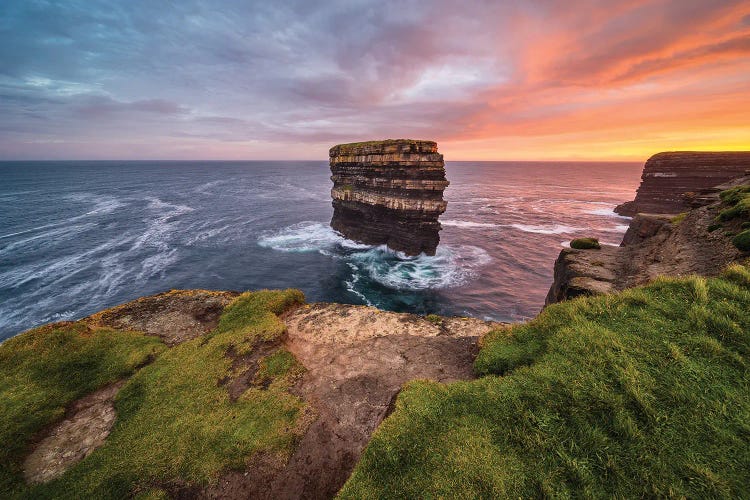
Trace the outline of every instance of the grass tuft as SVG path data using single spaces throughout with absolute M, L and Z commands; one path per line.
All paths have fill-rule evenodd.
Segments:
M 675 225 L 679 225 L 685 218 L 687 216 L 687 212 L 683 212 L 675 216 L 670 219 L 670 222 Z
M 597 238 L 581 238 L 573 239 L 570 243 L 571 248 L 576 249 L 600 249 L 601 246 Z
M 750 468 L 750 391 L 750 268 L 733 264 L 718 278 L 659 279 L 648 285 L 617 294 L 581 298 L 549 306 L 534 321 L 489 333 L 475 364 L 478 380 L 445 384 L 417 380 L 407 385 L 397 398 L 395 411 L 380 425 L 341 494 L 341 498 L 498 498 L 561 497 L 630 498 L 638 497 L 739 498 L 750 497 L 747 473 Z
M 425 319 L 431 323 L 437 326 L 441 326 L 443 323 L 443 318 L 440 316 L 436 314 L 429 314 L 425 316 Z
M 750 251 L 750 230 L 745 230 L 733 237 L 732 242 L 736 248 L 742 251 L 746 252 Z
M 740 217 L 745 217 L 750 215 L 750 185 L 742 185 L 721 192 L 720 197 L 724 204 L 730 207 L 719 212 L 719 219 L 723 221 L 731 220 Z

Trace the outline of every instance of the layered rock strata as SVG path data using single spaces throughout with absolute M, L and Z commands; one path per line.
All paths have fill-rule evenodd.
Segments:
M 733 186 L 750 184 L 750 176 L 742 176 L 704 191 L 702 195 L 691 198 L 691 207 L 683 215 L 638 213 L 632 220 L 620 246 L 604 246 L 599 250 L 595 249 L 585 250 L 563 249 L 555 263 L 554 280 L 544 303 L 549 304 L 583 295 L 593 295 L 617 291 L 646 283 L 660 276 L 677 276 L 693 274 L 707 276 L 718 275 L 728 264 L 748 258 L 748 254 L 737 249 L 731 242 L 732 235 L 740 230 L 741 221 L 730 221 L 718 229 L 716 223 L 719 212 L 726 208 L 720 200 L 718 193 Z
M 436 142 L 400 139 L 336 145 L 329 152 L 333 186 L 331 193 L 334 212 L 330 226 L 347 238 L 361 243 L 375 245 L 385 244 L 390 248 L 411 255 L 425 254 L 434 255 L 439 242 L 439 232 L 441 228 L 438 218 L 446 209 L 447 202 L 443 200 L 443 192 L 449 183 L 445 177 L 443 156 L 437 152 Z
M 694 206 L 692 198 L 702 196 L 703 192 L 739 176 L 750 174 L 750 152 L 663 152 L 655 155 L 648 159 L 643 170 L 641 183 L 634 200 L 621 204 L 614 211 L 621 215 L 632 216 L 638 213 L 680 213 Z

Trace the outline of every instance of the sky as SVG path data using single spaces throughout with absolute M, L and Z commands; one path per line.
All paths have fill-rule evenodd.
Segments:
M 77 1 L 3 0 L 0 4 L 0 159 L 327 159 L 327 149 L 337 143 L 390 138 L 436 139 L 447 160 L 644 160 L 653 153 L 668 150 L 750 150 L 750 3 L 746 0 L 624 0 L 448 1 L 178 0 Z

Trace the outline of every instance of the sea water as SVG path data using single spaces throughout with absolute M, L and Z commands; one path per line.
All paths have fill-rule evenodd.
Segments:
M 296 162 L 115 161 L 107 162 L 0 162 L 0 340 L 46 322 L 74 319 L 138 297 L 172 289 L 195 288 L 233 290 L 292 287 L 301 289 L 309 300 L 373 305 L 388 310 L 470 316 L 505 321 L 518 321 L 534 316 L 541 308 L 552 279 L 554 259 L 572 237 L 595 236 L 604 244 L 618 245 L 629 221 L 611 211 L 616 204 L 633 198 L 642 167 L 641 163 L 446 162 L 448 210 L 442 216 L 441 242 L 435 256 L 408 257 L 383 247 L 365 246 L 345 239 L 331 230 L 330 173 L 326 162 Z

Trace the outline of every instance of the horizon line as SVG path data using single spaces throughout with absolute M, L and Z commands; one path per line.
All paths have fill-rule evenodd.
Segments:
M 329 161 L 326 159 L 217 159 L 160 159 L 154 158 L 132 159 L 118 159 L 114 158 L 104 159 L 87 159 L 83 158 L 73 159 L 43 159 L 0 159 L 0 163 L 21 162 L 130 162 L 241 162 L 290 162 L 294 161 L 305 162 L 318 162 Z M 589 158 L 581 159 L 575 159 L 568 158 L 564 159 L 541 159 L 537 160 L 531 159 L 444 159 L 445 162 L 516 162 L 520 163 L 551 162 L 598 163 L 604 162 L 617 163 L 633 163 L 644 162 L 647 160 L 625 159 L 593 159 Z

